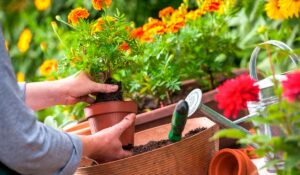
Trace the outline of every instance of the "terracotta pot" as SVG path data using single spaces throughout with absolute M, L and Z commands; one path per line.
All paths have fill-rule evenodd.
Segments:
M 112 101 L 108 102 L 103 102 L 94 104 L 84 109 L 85 115 L 89 122 L 91 130 L 92 135 L 93 134 L 101 130 L 112 126 L 118 123 L 126 116 L 131 113 L 137 113 L 137 106 L 135 102 L 131 101 Z M 132 147 L 134 144 L 134 135 L 135 129 L 134 124 L 129 128 L 121 135 L 120 139 L 124 147 Z
M 209 166 L 209 175 L 258 175 L 258 171 L 256 167 L 252 162 L 248 156 L 242 150 L 234 149 L 224 149 L 220 151 L 212 158 L 212 159 Z
M 200 127 L 206 127 L 207 129 L 188 138 L 186 138 L 178 142 L 147 152 L 119 160 L 92 166 L 78 168 L 75 174 L 80 175 L 131 175 L 135 174 L 140 175 L 153 175 L 157 174 L 166 175 L 200 175 L 207 174 L 209 163 L 211 159 L 218 149 L 218 141 L 210 142 L 209 139 L 214 133 L 218 131 L 218 126 L 208 119 L 203 117 L 201 118 L 188 119 L 186 126 L 183 132 L 183 135 L 193 129 Z M 147 143 L 150 141 L 157 141 L 168 138 L 168 133 L 170 129 L 170 123 L 165 125 L 160 126 L 135 133 L 135 145 L 142 145 Z

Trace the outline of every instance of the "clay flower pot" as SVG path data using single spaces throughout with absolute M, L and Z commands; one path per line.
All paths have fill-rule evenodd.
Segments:
M 201 127 L 205 127 L 206 129 L 190 137 L 183 139 L 180 141 L 154 150 L 146 152 L 123 159 L 96 165 L 88 165 L 87 161 L 84 162 L 85 167 L 79 167 L 75 173 L 77 175 L 135 175 L 133 174 L 142 175 L 152 175 L 156 174 L 167 175 L 200 175 L 207 174 L 209 163 L 214 154 L 218 151 L 218 140 L 212 142 L 208 141 L 218 130 L 218 126 L 207 118 L 203 117 L 188 119 L 184 130 L 183 135 L 194 129 Z M 170 124 L 163 125 L 135 133 L 135 146 L 144 145 L 150 141 L 157 141 L 167 139 L 171 125 Z
M 87 107 L 84 109 L 85 115 L 89 122 L 91 133 L 93 134 L 101 130 L 112 126 L 118 123 L 126 116 L 131 113 L 137 113 L 137 105 L 135 102 L 131 101 L 111 101 L 107 102 L 103 102 L 97 103 Z M 124 148 L 129 148 L 133 146 L 134 144 L 134 138 L 135 126 L 134 124 L 129 128 L 121 135 L 120 139 Z
M 209 170 L 209 175 L 258 175 L 258 171 L 256 167 L 245 153 L 244 151 L 236 149 L 224 149 L 220 151 L 213 157 L 213 158 L 210 163 Z

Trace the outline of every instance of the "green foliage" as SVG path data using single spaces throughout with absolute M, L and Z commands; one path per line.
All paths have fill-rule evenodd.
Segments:
M 300 44 L 298 38 L 300 37 L 299 28 L 299 18 L 288 19 L 282 20 L 274 20 L 267 17 L 265 11 L 265 7 L 266 1 L 260 1 L 244 0 L 237 3 L 237 4 L 240 9 L 234 17 L 230 19 L 228 23 L 231 29 L 230 33 L 238 38 L 236 41 L 240 49 L 242 49 L 238 52 L 238 56 L 241 58 L 240 67 L 247 67 L 250 57 L 251 53 L 256 45 L 256 44 L 261 43 L 268 40 L 278 40 L 284 42 L 292 48 L 299 48 Z M 267 57 L 267 52 L 263 52 L 259 55 L 259 59 L 257 61 L 258 68 L 266 75 L 270 75 L 271 73 L 268 60 L 263 58 Z M 291 62 L 287 61 L 282 63 L 277 58 L 279 52 L 275 51 L 273 57 L 274 63 L 279 62 L 275 67 L 276 72 L 278 73 L 287 71 L 289 67 Z M 284 57 L 286 61 L 287 57 Z
M 218 132 L 215 134 L 214 135 L 212 138 L 212 140 L 215 140 L 219 138 L 229 138 L 240 139 L 245 137 L 246 136 L 245 133 L 239 130 L 235 129 L 226 129 L 222 130 Z
M 216 78 L 219 73 L 226 74 L 234 67 L 239 60 L 236 55 L 236 51 L 239 50 L 236 44 L 235 37 L 230 35 L 226 20 L 231 16 L 221 15 L 214 13 L 210 14 L 210 13 L 193 21 L 189 21 L 178 33 L 169 33 L 162 35 L 155 36 L 154 42 L 146 43 L 143 54 L 139 57 L 138 61 L 140 69 L 125 75 L 123 79 L 130 78 L 128 85 L 131 87 L 130 92 L 138 96 L 150 95 L 162 100 L 169 96 L 180 89 L 181 81 L 189 79 L 197 79 L 200 83 L 204 90 L 209 90 L 215 88 L 217 84 Z

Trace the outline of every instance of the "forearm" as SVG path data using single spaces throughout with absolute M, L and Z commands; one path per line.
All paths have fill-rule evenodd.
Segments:
M 80 139 L 82 143 L 82 157 L 89 157 L 94 151 L 94 144 L 91 143 L 94 142 L 90 139 L 92 139 L 91 136 L 78 135 L 78 136 Z
M 25 100 L 26 104 L 32 109 L 35 110 L 39 110 L 52 106 L 60 104 L 63 104 L 63 95 L 62 88 L 59 82 L 60 81 L 44 81 L 46 82 L 41 82 L 29 83 L 26 85 Z

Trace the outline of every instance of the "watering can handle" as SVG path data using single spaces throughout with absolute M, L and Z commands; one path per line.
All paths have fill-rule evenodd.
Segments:
M 260 51 L 261 47 L 261 45 L 265 45 L 267 44 L 275 46 L 283 50 L 286 50 L 292 52 L 289 56 L 289 57 L 293 63 L 297 66 L 297 65 L 299 61 L 299 57 L 294 53 L 293 52 L 291 48 L 284 43 L 280 41 L 274 40 L 271 40 L 264 42 L 258 45 L 254 50 L 251 55 L 249 67 L 250 71 L 250 75 L 252 79 L 258 80 L 258 78 L 256 68 L 256 63 L 259 51 Z

